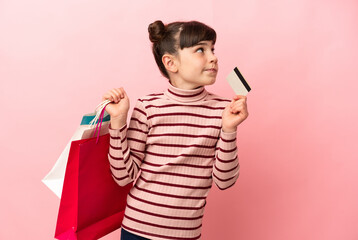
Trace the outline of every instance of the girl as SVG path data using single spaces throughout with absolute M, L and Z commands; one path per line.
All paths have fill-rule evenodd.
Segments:
M 207 196 L 213 181 L 222 191 L 234 185 L 239 175 L 239 164 L 237 156 L 236 137 L 237 126 L 248 117 L 246 97 L 237 95 L 231 101 L 208 92 L 203 87 L 215 83 L 218 70 L 218 60 L 214 53 L 214 46 L 216 39 L 216 31 L 201 22 L 175 22 L 165 25 L 160 20 L 149 25 L 149 38 L 153 44 L 152 49 L 156 62 L 162 74 L 169 80 L 168 89 L 162 93 L 152 94 L 137 100 L 128 128 L 126 122 L 129 106 L 129 99 L 123 88 L 115 88 L 103 95 L 103 99 L 114 101 L 105 108 L 111 117 L 109 159 L 114 180 L 121 186 L 136 181 L 127 198 L 127 205 L 122 225 L 121 239 L 170 239 L 193 240 L 201 238 L 202 219 Z

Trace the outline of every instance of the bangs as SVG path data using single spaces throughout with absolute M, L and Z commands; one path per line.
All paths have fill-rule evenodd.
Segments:
M 187 47 L 191 47 L 198 44 L 199 42 L 204 41 L 212 41 L 214 45 L 216 41 L 216 34 L 215 30 L 208 26 L 204 24 L 199 22 L 194 21 L 192 22 L 188 22 L 182 25 L 182 30 L 180 33 L 180 40 L 179 45 L 181 50 L 182 49 Z

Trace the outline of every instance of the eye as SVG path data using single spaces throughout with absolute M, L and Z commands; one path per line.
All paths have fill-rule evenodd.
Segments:
M 203 48 L 199 48 L 195 51 L 198 52 L 204 52 L 204 49 Z
M 212 53 L 215 53 L 215 48 L 213 48 L 211 49 Z

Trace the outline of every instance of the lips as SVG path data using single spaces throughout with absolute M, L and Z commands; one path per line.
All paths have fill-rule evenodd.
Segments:
M 217 71 L 217 69 L 215 68 L 210 68 L 205 70 L 206 71 L 216 73 Z

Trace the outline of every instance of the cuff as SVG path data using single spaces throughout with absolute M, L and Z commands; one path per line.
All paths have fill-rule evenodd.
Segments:
M 236 140 L 237 132 L 237 130 L 233 132 L 224 132 L 222 128 L 221 131 L 220 136 L 223 140 L 224 141 L 232 141 Z
M 109 130 L 110 136 L 115 137 L 119 137 L 123 135 L 124 132 L 125 134 L 125 130 L 127 129 L 127 124 L 126 124 L 118 129 L 113 129 L 111 128 L 111 124 L 109 124 Z

